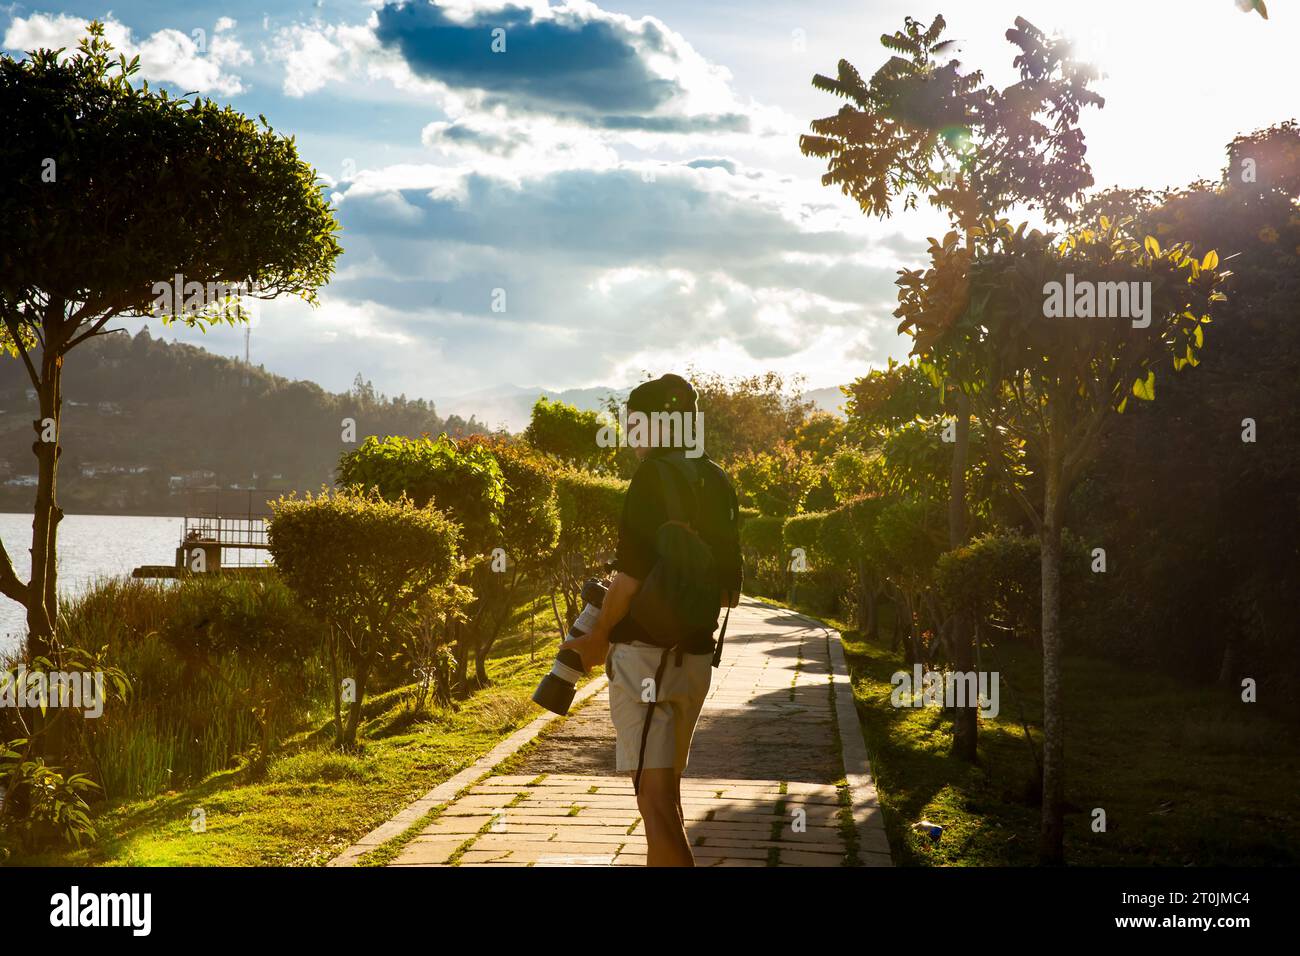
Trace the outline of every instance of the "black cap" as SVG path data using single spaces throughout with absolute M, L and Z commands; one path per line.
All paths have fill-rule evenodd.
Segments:
M 632 390 L 627 401 L 627 409 L 629 413 L 636 411 L 645 413 L 662 412 L 674 412 L 692 413 L 696 411 L 696 392 L 687 380 L 678 375 L 670 373 L 643 383 Z

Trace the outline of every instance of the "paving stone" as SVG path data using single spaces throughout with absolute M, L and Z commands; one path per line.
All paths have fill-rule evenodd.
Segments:
M 398 865 L 422 865 L 446 863 L 449 857 L 471 837 L 461 835 L 453 836 L 426 837 L 418 836 L 405 846 L 394 862 Z
M 863 748 L 848 747 L 843 761 L 834 740 L 857 728 L 840 645 L 816 621 L 748 602 L 733 612 L 722 665 L 714 671 L 682 786 L 682 803 L 693 851 L 699 866 L 765 866 L 775 854 L 782 866 L 842 866 L 846 849 L 842 829 L 843 797 L 837 781 L 847 778 L 861 862 L 868 866 L 891 865 L 876 793 Z M 608 689 L 603 689 L 567 718 L 555 723 L 518 762 L 516 773 L 480 779 L 404 847 L 393 866 L 439 866 L 471 840 L 456 866 L 640 866 L 646 863 L 644 831 L 630 777 L 614 768 L 614 734 L 608 711 Z M 796 834 L 791 827 L 798 809 L 807 828 Z

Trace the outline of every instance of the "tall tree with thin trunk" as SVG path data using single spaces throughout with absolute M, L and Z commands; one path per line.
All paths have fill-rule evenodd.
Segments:
M 1187 243 L 1162 248 L 1156 238 L 1131 235 L 1129 220 L 1114 221 L 1102 216 L 1098 226 L 1055 237 L 989 220 L 982 226 L 986 250 L 971 264 L 958 254 L 960 240 L 955 231 L 932 245 L 930 269 L 906 271 L 900 282 L 904 326 L 930 341 L 938 358 L 984 370 L 981 387 L 972 391 L 974 406 L 988 437 L 1002 446 L 988 458 L 1003 468 L 1006 485 L 1037 531 L 1040 540 L 1044 729 L 1040 859 L 1045 863 L 1062 863 L 1064 852 L 1064 727 L 1060 582 L 1063 531 L 1069 494 L 1095 452 L 1105 429 L 1132 399 L 1155 400 L 1156 367 L 1167 362 L 1176 371 L 1198 364 L 1212 305 L 1225 297 L 1215 287 L 1230 273 L 1218 271 L 1218 255 L 1211 250 L 1198 260 Z M 1034 502 L 1011 471 L 1028 464 L 1037 470 L 1042 500 Z M 963 300 L 934 297 L 934 289 L 957 287 L 944 273 L 968 275 Z
M 18 577 L 7 551 L 0 544 L 0 592 L 26 607 L 29 656 L 50 657 L 57 649 L 57 534 L 63 514 L 57 496 L 63 414 L 63 376 L 70 353 L 84 340 L 114 331 L 107 326 L 119 317 L 151 316 L 193 326 L 247 320 L 244 297 L 269 298 L 288 293 L 313 301 L 316 289 L 328 280 L 341 249 L 334 236 L 338 226 L 311 167 L 299 159 L 293 140 L 209 100 L 176 98 L 131 81 L 139 60 L 113 59 L 97 21 L 71 57 L 58 50 L 35 50 L 22 59 L 0 56 L 0 120 L 6 132 L 0 147 L 0 216 L 7 234 L 0 256 L 0 348 L 24 364 L 38 403 L 33 446 L 37 472 L 29 581 Z
M 840 60 L 836 77 L 815 75 L 813 85 L 848 101 L 835 115 L 812 121 L 813 134 L 800 137 L 802 152 L 828 161 L 822 184 L 839 187 L 872 216 L 889 217 L 900 199 L 905 210 L 915 208 L 921 194 L 946 213 L 963 238 L 962 253 L 969 262 L 980 237 L 980 223 L 1015 206 L 1040 209 L 1050 221 L 1063 219 L 1071 202 L 1093 183 L 1078 122 L 1082 108 L 1105 103 L 1088 85 L 1098 77 L 1095 69 L 1072 59 L 1068 44 L 1019 18 L 1005 36 L 1019 50 L 1014 60 L 1021 80 L 1001 90 L 984 83 L 982 71 L 964 72 L 954 56 L 955 41 L 941 39 L 947 23 L 940 14 L 926 27 L 909 16 L 901 31 L 881 36 L 881 44 L 894 53 L 867 82 L 848 60 Z M 968 512 L 965 486 L 969 455 L 972 378 L 961 368 L 939 364 L 931 353 L 932 338 L 917 336 L 912 352 L 927 362 L 936 383 L 949 397 L 955 418 L 948 511 L 949 547 L 960 547 L 968 538 Z M 968 760 L 976 757 L 977 711 L 968 707 L 957 712 L 953 750 Z M 954 644 L 958 669 L 971 669 L 971 621 L 958 614 Z M 964 273 L 944 274 L 958 285 L 966 281 Z

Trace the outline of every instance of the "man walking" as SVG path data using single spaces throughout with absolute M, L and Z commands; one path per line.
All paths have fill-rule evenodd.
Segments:
M 688 760 L 693 733 L 721 653 L 724 631 L 714 638 L 721 609 L 737 605 L 742 581 L 736 494 L 727 475 L 698 448 L 683 447 L 688 437 L 703 435 L 694 390 L 686 380 L 671 373 L 634 388 L 627 402 L 628 440 L 640 462 L 627 490 L 621 522 L 614 576 L 593 630 L 565 644 L 580 653 L 585 670 L 604 661 L 609 679 L 611 717 L 617 734 L 617 770 L 632 774 L 647 841 L 648 866 L 694 866 L 680 801 L 680 781 Z

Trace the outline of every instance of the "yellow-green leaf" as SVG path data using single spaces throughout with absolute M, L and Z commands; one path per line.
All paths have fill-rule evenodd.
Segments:
M 1195 328 L 1193 333 L 1195 342 L 1197 347 L 1198 348 L 1202 347 L 1204 342 L 1202 327 L 1198 324 Z
M 1203 258 L 1201 264 L 1202 269 L 1211 270 L 1217 268 L 1219 262 L 1219 258 L 1216 251 L 1210 250 Z
M 1159 257 L 1161 253 L 1160 245 L 1155 237 L 1147 235 L 1144 242 L 1144 246 L 1147 252 L 1154 257 Z
M 1150 370 L 1145 380 L 1139 378 L 1135 380 L 1132 389 L 1134 396 L 1142 400 L 1154 400 L 1154 385 L 1155 375 L 1154 370 Z

